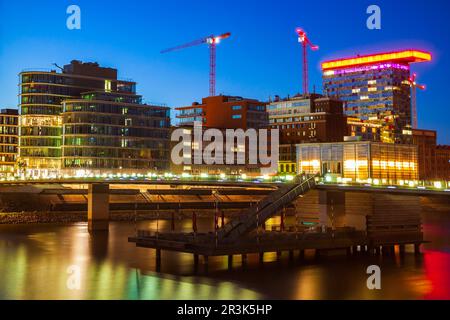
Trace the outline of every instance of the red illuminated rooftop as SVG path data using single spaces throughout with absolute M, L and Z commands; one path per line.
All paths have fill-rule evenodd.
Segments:
M 407 50 L 401 51 L 366 55 L 348 58 L 335 60 L 326 61 L 322 63 L 322 69 L 327 70 L 351 67 L 385 62 L 389 62 L 406 63 L 406 64 L 413 63 L 429 61 L 432 59 L 431 53 L 423 51 L 413 50 Z

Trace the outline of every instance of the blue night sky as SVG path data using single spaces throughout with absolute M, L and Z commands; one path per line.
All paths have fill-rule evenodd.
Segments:
M 212 34 L 231 32 L 233 36 L 221 43 L 217 55 L 217 92 L 267 100 L 269 96 L 295 94 L 301 89 L 301 51 L 294 31 L 297 26 L 303 27 L 321 50 L 309 53 L 310 65 L 310 85 L 322 91 L 320 62 L 330 58 L 407 48 L 417 48 L 431 51 L 435 57 L 432 63 L 413 65 L 413 71 L 419 74 L 419 82 L 427 85 L 427 90 L 418 94 L 419 124 L 421 128 L 438 130 L 439 142 L 450 144 L 450 117 L 448 80 L 450 67 L 450 46 L 449 39 L 450 1 L 442 0 L 358 0 L 261 1 L 251 0 L 219 0 L 183 1 L 129 0 L 125 1 L 63 0 L 18 1 L 0 0 L 0 107 L 17 107 L 18 79 L 17 74 L 25 68 L 51 68 L 51 63 L 66 64 L 71 60 L 96 61 L 105 66 L 118 68 L 120 78 L 131 78 L 139 83 L 137 89 L 147 102 L 167 103 L 171 107 L 188 105 L 208 94 L 209 48 L 205 45 L 163 55 L 158 53 L 163 49 Z M 382 8 L 382 30 L 369 30 L 366 26 L 366 8 L 373 3 Z M 72 4 L 80 5 L 82 17 L 82 29 L 71 31 L 66 28 L 66 8 Z

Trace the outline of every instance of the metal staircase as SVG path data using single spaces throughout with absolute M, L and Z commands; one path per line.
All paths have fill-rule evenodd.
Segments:
M 294 181 L 295 182 L 283 186 L 250 208 L 242 215 L 238 218 L 232 220 L 221 229 L 218 233 L 218 242 L 229 243 L 236 242 L 241 237 L 256 229 L 260 225 L 276 214 L 279 210 L 293 201 L 299 196 L 306 193 L 311 189 L 315 187 L 315 176 L 297 176 Z

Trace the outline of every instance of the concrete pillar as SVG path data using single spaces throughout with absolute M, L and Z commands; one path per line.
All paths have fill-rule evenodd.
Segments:
M 89 185 L 88 190 L 88 228 L 90 232 L 97 231 L 107 231 L 109 228 L 109 184 L 94 183 Z
M 315 254 L 314 258 L 317 260 L 320 258 L 321 252 L 319 249 L 315 249 Z

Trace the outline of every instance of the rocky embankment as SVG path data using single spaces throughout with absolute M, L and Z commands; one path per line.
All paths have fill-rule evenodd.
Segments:
M 0 212 L 0 224 L 20 224 L 53 223 L 67 224 L 65 223 L 87 222 L 87 212 L 40 212 L 36 211 L 34 212 Z M 137 221 L 157 219 L 164 220 L 172 219 L 172 212 L 162 211 L 158 213 L 156 212 L 140 212 L 137 214 L 133 212 L 110 212 L 110 221 Z M 192 211 L 189 212 L 179 213 L 175 215 L 175 220 L 186 219 L 190 219 L 192 216 Z M 197 217 L 211 217 L 215 213 L 209 210 L 197 211 Z M 227 212 L 225 216 L 229 217 L 234 216 L 240 212 L 236 211 L 234 212 Z

